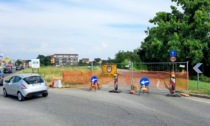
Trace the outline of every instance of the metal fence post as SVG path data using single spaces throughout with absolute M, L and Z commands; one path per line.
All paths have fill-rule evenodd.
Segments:
M 133 87 L 133 61 L 132 63 L 132 76 L 131 83 Z
M 185 93 L 188 93 L 189 83 L 189 67 L 188 69 L 189 65 L 189 61 L 187 61 L 187 92 Z
M 131 90 L 133 90 L 133 62 L 130 62 L 130 80 Z
M 91 76 L 93 76 L 93 61 L 91 64 Z

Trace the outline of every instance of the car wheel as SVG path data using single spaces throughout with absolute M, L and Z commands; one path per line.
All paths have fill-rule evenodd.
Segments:
M 7 97 L 8 95 L 5 88 L 4 90 L 3 88 L 3 93 L 4 97 Z
M 42 95 L 43 97 L 47 97 L 48 95 L 48 93 L 43 93 Z
M 21 93 L 22 92 L 18 92 L 17 96 L 19 101 L 24 101 L 25 99 Z

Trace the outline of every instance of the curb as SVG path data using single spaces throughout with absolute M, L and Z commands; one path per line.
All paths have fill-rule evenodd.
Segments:
M 189 93 L 190 96 L 202 98 L 210 99 L 210 96 L 201 95 L 197 94 L 193 94 Z

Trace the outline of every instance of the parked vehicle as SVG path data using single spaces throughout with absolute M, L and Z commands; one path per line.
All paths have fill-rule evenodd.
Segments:
M 40 95 L 40 93 L 43 97 L 47 97 L 48 95 L 48 87 L 44 80 L 41 76 L 42 75 L 36 74 L 20 74 L 12 76 L 9 80 L 5 81 L 5 84 L 3 86 L 3 94 L 6 98 L 9 95 L 17 96 L 17 97 L 19 101 L 23 101 L 25 98 L 29 98 L 33 96 L 34 95 Z
M 22 69 L 21 66 L 16 66 L 16 70 L 21 70 Z
M 1 69 L 0 71 L 0 84 L 2 87 L 3 83 L 4 73 Z
M 12 68 L 10 67 L 4 67 L 4 73 L 12 73 Z
M 11 67 L 9 68 L 13 69 L 13 64 L 5 64 L 5 67 Z
M 21 69 L 24 69 L 24 67 L 25 66 L 21 65 Z

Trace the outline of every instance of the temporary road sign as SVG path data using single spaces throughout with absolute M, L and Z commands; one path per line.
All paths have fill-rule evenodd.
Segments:
M 149 86 L 150 82 L 151 81 L 147 78 L 142 78 L 139 82 L 141 86 L 146 85 L 144 86 Z
M 8 57 L 5 58 L 5 63 L 9 63 L 10 62 L 10 58 Z
M 170 50 L 170 57 L 176 57 L 176 50 Z
M 176 60 L 176 58 L 177 57 L 174 56 L 170 57 L 170 61 L 173 62 L 177 61 Z
M 199 87 L 199 74 L 202 73 L 199 69 L 199 67 L 203 64 L 201 63 L 197 63 L 193 68 L 197 73 L 197 91 Z
M 93 82 L 95 85 L 97 83 L 98 79 L 96 76 L 92 76 L 91 79 L 91 84 Z
M 202 64 L 203 63 L 198 63 L 192 68 L 198 73 L 202 73 L 199 69 L 199 68 Z

